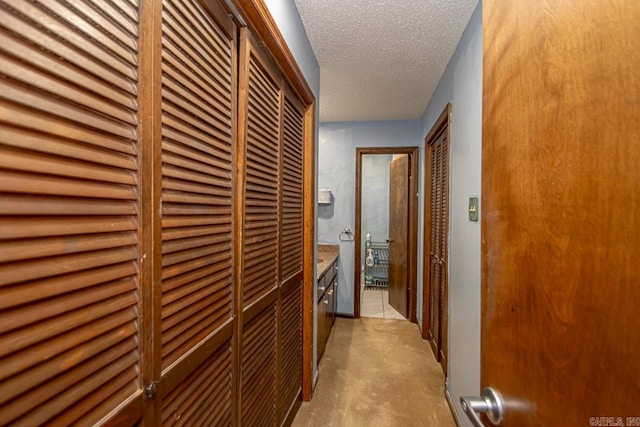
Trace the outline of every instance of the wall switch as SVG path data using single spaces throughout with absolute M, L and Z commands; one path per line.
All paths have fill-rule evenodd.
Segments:
M 479 198 L 477 197 L 470 197 L 469 200 L 469 220 L 472 221 L 478 221 L 479 211 Z

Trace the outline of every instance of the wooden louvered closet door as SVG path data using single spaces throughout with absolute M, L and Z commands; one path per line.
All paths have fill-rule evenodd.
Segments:
M 139 97 L 139 7 L 137 1 L 6 1 L 0 3 L 0 423 L 19 426 L 91 424 L 127 413 L 134 419 L 141 417 L 142 371 L 141 346 L 146 337 L 139 319 L 142 308 L 141 258 L 144 251 L 141 241 L 141 203 L 145 196 L 140 188 Z
M 429 338 L 437 358 L 446 371 L 447 347 L 447 340 L 448 294 L 447 289 L 448 255 L 448 224 L 449 210 L 448 206 L 449 156 L 449 148 L 446 127 L 429 147 L 427 160 L 430 167 L 430 187 L 429 191 L 430 209 L 430 299 Z
M 236 103 L 236 27 L 222 8 L 215 2 L 207 2 L 205 6 L 196 1 L 162 0 L 162 191 L 160 207 L 162 249 L 156 262 L 161 265 L 160 328 L 157 332 L 161 362 L 162 421 L 165 426 L 177 423 L 189 425 L 230 425 L 233 413 L 232 403 L 233 263 L 233 173 L 235 134 L 234 112 Z
M 241 190 L 242 244 L 240 262 L 239 310 L 241 318 L 241 420 L 244 425 L 281 425 L 300 398 L 302 369 L 302 229 L 303 111 L 300 104 L 285 83 L 268 56 L 257 44 L 247 29 L 242 29 L 239 85 L 248 89 L 239 102 L 240 138 L 239 156 L 244 156 L 238 179 L 244 185 Z
M 239 150 L 243 159 L 244 168 L 239 170 L 239 181 L 243 187 L 241 191 L 242 244 L 240 262 L 239 312 L 241 312 L 241 424 L 252 425 L 275 425 L 277 416 L 276 406 L 277 380 L 277 302 L 279 278 L 278 270 L 279 196 L 280 123 L 282 91 L 274 67 L 245 28 L 241 30 L 240 74 L 239 85 L 247 89 L 239 100 L 240 140 Z
M 281 176 L 280 257 L 280 274 L 279 305 L 280 309 L 279 326 L 279 342 L 280 354 L 279 373 L 280 377 L 279 388 L 279 419 L 284 420 L 289 415 L 301 392 L 302 374 L 302 319 L 303 285 L 303 179 L 304 119 L 302 108 L 295 97 L 286 90 L 285 95 L 282 123 Z
M 0 425 L 187 425 L 191 426 L 278 425 L 295 414 L 300 397 L 302 369 L 303 107 L 271 60 L 244 28 L 238 44 L 238 29 L 219 0 L 80 0 L 0 1 Z

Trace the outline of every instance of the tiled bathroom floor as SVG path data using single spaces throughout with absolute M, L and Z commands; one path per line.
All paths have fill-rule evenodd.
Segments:
M 405 318 L 391 306 L 389 304 L 388 290 L 364 290 L 361 302 L 361 316 L 364 317 L 405 320 Z

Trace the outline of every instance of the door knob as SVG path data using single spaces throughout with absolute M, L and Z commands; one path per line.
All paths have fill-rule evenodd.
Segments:
M 498 392 L 489 386 L 483 389 L 482 396 L 465 396 L 460 398 L 461 405 L 468 417 L 476 427 L 484 427 L 482 421 L 480 420 L 479 413 L 484 412 L 491 423 L 495 425 L 498 425 L 502 423 L 504 416 L 504 407 L 502 399 Z

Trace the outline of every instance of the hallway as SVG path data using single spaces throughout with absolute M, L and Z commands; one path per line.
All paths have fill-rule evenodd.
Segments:
M 416 325 L 406 321 L 365 318 L 352 320 L 339 318 L 336 322 L 323 357 L 319 365 L 319 378 L 312 401 L 303 403 L 293 424 L 294 427 L 332 426 L 341 427 L 377 426 L 381 427 L 456 426 L 444 395 L 444 375 L 430 350 L 427 342 L 422 340 Z

